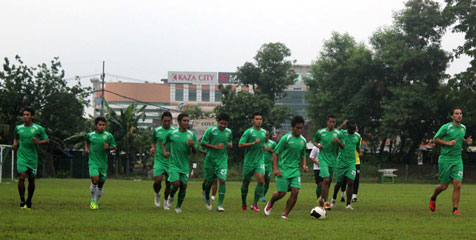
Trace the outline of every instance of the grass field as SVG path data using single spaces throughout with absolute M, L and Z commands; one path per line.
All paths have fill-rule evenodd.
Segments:
M 20 209 L 16 183 L 0 184 L 0 239 L 97 239 L 101 238 L 114 239 L 150 239 L 155 238 L 194 239 L 350 239 L 473 239 L 476 235 L 476 212 L 475 201 L 476 189 L 474 185 L 463 185 L 460 207 L 463 216 L 458 217 L 452 216 L 451 195 L 452 187 L 438 198 L 437 211 L 433 213 L 429 211 L 427 204 L 434 185 L 412 184 L 361 184 L 358 203 L 353 204 L 354 211 L 344 210 L 344 205 L 340 203 L 328 213 L 328 218 L 324 220 L 311 220 L 308 213 L 316 203 L 313 183 L 304 183 L 297 203 L 287 221 L 280 218 L 288 195 L 276 204 L 270 217 L 265 217 L 263 212 L 241 211 L 240 182 L 228 182 L 224 206 L 226 212 L 220 213 L 206 210 L 200 195 L 201 181 L 191 181 L 182 209 L 183 213 L 177 214 L 173 211 L 166 211 L 153 205 L 152 181 L 115 180 L 110 178 L 106 183 L 98 212 L 89 209 L 89 179 L 38 179 L 33 209 L 29 211 Z M 248 198 L 251 203 L 255 184 L 251 183 Z M 275 184 L 271 183 L 270 192 L 275 191 Z M 264 208 L 264 203 L 260 203 L 260 208 Z

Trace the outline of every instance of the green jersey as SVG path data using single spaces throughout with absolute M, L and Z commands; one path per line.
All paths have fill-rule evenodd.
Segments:
M 107 157 L 109 150 L 104 148 L 105 143 L 113 147 L 117 147 L 115 140 L 112 134 L 106 131 L 102 133 L 98 133 L 94 131 L 87 134 L 86 139 L 86 144 L 90 145 L 89 161 L 88 165 L 90 167 L 107 168 Z
M 170 144 L 169 170 L 171 172 L 176 172 L 184 174 L 189 174 L 189 159 L 188 159 L 191 149 L 188 144 L 188 140 L 192 140 L 194 143 L 196 149 L 197 147 L 197 141 L 195 133 L 188 129 L 184 132 L 181 132 L 178 128 L 168 134 L 165 139 L 164 144 Z
M 354 134 L 349 134 L 347 130 L 341 130 L 342 136 L 343 141 L 342 141 L 345 146 L 345 148 L 340 150 L 338 156 L 338 164 L 337 162 L 338 167 L 342 167 L 353 166 L 356 164 L 356 149 L 360 148 L 361 138 L 360 134 L 356 132 L 352 133 Z
M 271 166 L 272 168 L 273 162 L 273 153 L 269 151 L 265 151 L 264 154 L 264 161 L 266 166 Z M 270 139 L 264 144 L 266 148 L 271 148 L 273 151 L 276 146 L 276 142 Z
M 49 139 L 43 127 L 37 124 L 33 123 L 32 125 L 28 127 L 23 124 L 16 126 L 14 134 L 15 139 L 19 141 L 19 147 L 17 153 L 17 161 L 22 162 L 28 164 L 37 164 L 37 144 L 33 143 L 33 138 L 37 138 L 38 140 L 42 140 Z
M 255 142 L 256 139 L 260 139 L 260 142 L 251 146 L 246 148 L 245 153 L 244 161 L 244 165 L 262 163 L 264 162 L 264 151 L 263 146 L 266 135 L 266 130 L 262 129 L 258 130 L 254 129 L 254 127 L 250 127 L 252 128 L 247 129 L 241 137 L 239 142 L 240 144 L 244 143 L 248 143 Z
M 155 157 L 155 161 L 157 161 L 167 168 L 168 164 L 168 160 L 163 155 L 162 147 L 162 143 L 164 142 L 167 135 L 171 132 L 177 129 L 171 125 L 170 128 L 166 129 L 161 126 L 154 128 L 152 139 L 153 143 L 156 143 Z M 170 151 L 170 145 L 168 144 L 166 145 L 166 149 L 169 153 Z
M 323 148 L 319 153 L 318 157 L 320 163 L 324 163 L 331 167 L 336 167 L 336 161 L 339 147 L 338 143 L 333 142 L 333 139 L 336 138 L 340 139 L 342 142 L 342 134 L 337 128 L 332 131 L 328 131 L 326 127 L 317 131 L 313 138 L 313 142 L 317 142 L 321 144 Z
M 434 139 L 440 139 L 445 141 L 449 141 L 456 140 L 456 144 L 452 146 L 444 145 L 441 146 L 440 156 L 439 157 L 439 161 L 451 162 L 456 161 L 460 161 L 462 152 L 462 144 L 464 137 L 466 133 L 466 127 L 462 124 L 458 127 L 451 122 L 442 126 L 438 131 L 434 137 Z
M 225 148 L 221 149 L 209 148 L 205 146 L 202 146 L 207 153 L 204 160 L 205 162 L 214 163 L 227 162 L 228 160 L 227 143 L 232 143 L 232 133 L 230 129 L 226 128 L 222 131 L 216 126 L 207 129 L 202 137 L 201 144 L 208 144 L 215 145 L 223 144 Z
M 300 175 L 299 168 L 300 170 L 300 160 L 306 156 L 306 140 L 301 134 L 299 137 L 295 137 L 292 133 L 288 133 L 283 136 L 277 145 L 274 150 L 279 157 L 278 162 L 278 168 L 281 172 L 283 177 L 286 178 L 299 177 Z

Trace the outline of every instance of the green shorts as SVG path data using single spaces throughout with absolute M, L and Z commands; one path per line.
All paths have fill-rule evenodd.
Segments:
M 356 173 L 356 169 L 355 165 L 351 165 L 353 166 L 341 167 L 336 168 L 336 178 L 337 182 L 342 182 L 347 178 L 352 179 L 350 180 L 355 180 Z
M 204 174 L 205 180 L 209 181 L 213 181 L 215 178 L 219 178 L 225 180 L 226 180 L 227 176 L 227 167 L 218 167 L 212 168 L 214 167 L 209 167 L 205 168 L 204 166 Z
M 187 184 L 188 182 L 189 174 L 187 174 L 177 171 L 169 170 L 169 174 L 168 181 L 172 183 L 172 182 L 179 181 L 184 184 Z
M 301 185 L 301 180 L 300 176 L 297 176 L 288 178 L 281 176 L 280 177 L 276 177 L 276 181 L 277 189 L 278 192 L 287 192 L 291 191 L 291 188 L 295 188 L 300 189 Z
M 265 178 L 267 179 L 271 179 L 271 178 L 273 172 L 273 168 L 271 163 L 271 165 L 267 164 L 265 166 Z
M 106 181 L 107 175 L 107 168 L 102 168 L 91 166 L 89 168 L 89 175 L 91 178 L 94 177 L 99 176 L 99 181 L 104 183 Z
M 462 182 L 463 178 L 463 162 L 461 161 L 456 161 L 454 162 L 440 162 L 438 163 L 439 169 L 439 183 L 443 184 L 447 184 L 451 182 L 452 179 Z
M 261 161 L 262 162 L 251 164 L 244 164 L 243 169 L 243 179 L 246 180 L 250 180 L 253 176 L 256 173 L 265 174 L 265 164 Z
M 17 171 L 19 174 L 23 172 L 25 172 L 32 178 L 36 178 L 37 174 L 37 163 L 35 164 L 29 164 L 21 161 L 17 161 Z
M 154 161 L 153 172 L 153 176 L 155 177 L 157 176 L 164 175 L 168 176 L 168 170 L 166 166 L 164 166 L 164 164 L 156 160 Z
M 330 177 L 331 181 L 334 174 L 334 167 L 331 167 L 326 164 L 325 165 L 324 162 L 320 164 L 320 169 L 319 176 L 322 178 Z

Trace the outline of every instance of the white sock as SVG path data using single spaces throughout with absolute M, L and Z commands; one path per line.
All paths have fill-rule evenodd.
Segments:
M 341 191 L 341 197 L 344 198 L 345 198 L 345 191 Z
M 357 197 L 357 194 L 353 194 L 352 197 L 354 199 L 358 198 Z
M 158 192 L 154 194 L 157 196 L 155 197 L 160 198 L 160 192 Z
M 96 194 L 97 200 L 98 201 L 99 201 L 103 193 L 103 188 L 99 188 L 99 186 Z
M 97 193 L 98 185 L 95 185 L 91 183 L 90 188 L 91 195 L 91 199 L 92 201 L 96 201 L 97 199 Z

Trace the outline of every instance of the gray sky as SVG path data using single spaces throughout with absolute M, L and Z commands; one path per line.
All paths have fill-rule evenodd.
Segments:
M 102 61 L 106 60 L 106 72 L 123 76 L 152 81 L 157 81 L 167 77 L 167 71 L 234 71 L 246 61 L 251 61 L 259 48 L 264 42 L 284 42 L 292 51 L 292 59 L 296 59 L 298 64 L 310 64 L 318 55 L 324 40 L 329 39 L 332 31 L 347 32 L 358 41 L 367 43 L 370 36 L 380 27 L 391 25 L 394 11 L 402 10 L 404 1 L 398 0 L 349 0 L 331 1 L 313 0 L 307 1 L 251 0 L 228 1 L 220 0 L 126 1 L 111 0 L 99 1 L 75 1 L 53 0 L 47 1 L 27 0 L 3 1 L 0 10 L 0 21 L 2 25 L 0 33 L 0 57 L 12 58 L 17 54 L 21 56 L 27 65 L 34 65 L 50 61 L 54 56 L 59 56 L 68 77 L 89 75 L 102 72 Z M 464 39 L 461 35 L 447 34 L 443 42 L 444 48 L 449 51 L 462 43 Z M 448 71 L 451 75 L 462 71 L 469 65 L 469 57 L 465 57 L 453 63 Z M 90 86 L 89 79 L 84 79 L 83 83 Z M 106 80 L 117 80 L 111 77 Z

